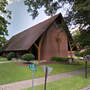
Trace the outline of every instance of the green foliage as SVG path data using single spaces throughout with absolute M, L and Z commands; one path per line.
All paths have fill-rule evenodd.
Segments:
M 68 22 L 70 22 L 71 24 L 73 24 L 73 25 L 78 25 L 79 26 L 79 30 L 83 30 L 84 29 L 84 30 L 90 30 L 90 0 L 75 0 L 74 4 L 73 4 L 72 11 L 68 12 L 67 20 L 68 20 Z M 75 29 L 77 26 L 75 26 Z M 69 19 L 69 20 L 68 19 Z M 72 23 L 71 22 L 72 22 Z
M 11 18 L 11 12 L 10 11 L 6 9 L 6 7 L 8 4 L 7 0 L 0 0 L 0 50 L 1 48 L 6 42 L 6 37 L 4 37 L 8 35 L 7 25 L 10 24 L 6 19 L 4 16 L 3 18 L 3 15 L 8 17 L 6 18 Z
M 68 60 L 66 58 L 60 57 L 52 57 L 51 60 L 54 61 L 59 61 L 66 62 Z
M 34 59 L 36 57 L 32 54 L 27 54 L 29 53 L 25 54 L 22 56 L 22 58 L 23 60 L 30 61 Z
M 1 11 L 0 15 L 1 13 L 0 17 L 2 14 L 7 14 L 5 15 L 9 18 L 11 18 L 11 11 L 7 10 L 6 6 L 8 5 L 8 1 L 6 0 L 0 0 L 0 13 Z
M 90 30 L 88 31 L 84 30 L 84 31 L 77 30 L 73 32 L 73 35 L 74 43 L 79 46 L 79 49 L 81 49 L 85 48 L 90 47 Z
M 62 8 L 62 6 L 66 3 L 70 2 L 70 3 L 74 1 L 75 0 L 25 0 L 25 2 L 24 2 L 27 7 L 28 5 L 28 10 L 27 10 L 31 15 L 33 18 L 33 19 L 38 16 L 39 12 L 38 10 L 42 8 L 43 6 L 44 8 L 44 13 L 45 11 L 46 15 L 50 15 L 48 16 L 55 14 L 56 13 L 58 9 Z
M 7 61 L 7 58 L 5 57 L 0 57 L 0 62 L 3 61 Z
M 10 59 L 11 61 L 11 59 L 16 57 L 15 53 L 14 52 L 10 52 L 7 57 L 9 61 Z
M 69 3 L 70 6 L 71 4 L 71 10 L 67 10 L 66 16 L 68 17 L 66 18 L 65 19 L 67 23 L 67 24 L 71 26 L 72 25 L 78 25 L 80 30 L 86 29 L 84 30 L 90 30 L 90 0 L 25 0 L 24 4 L 25 2 L 25 4 L 28 8 L 28 10 L 27 10 L 31 15 L 33 18 L 33 19 L 38 16 L 39 12 L 39 8 L 40 10 L 43 6 L 44 8 L 44 13 L 45 11 L 46 15 L 50 15 L 48 16 L 56 14 L 57 10 L 63 7 L 64 4 Z
M 84 52 L 78 54 L 78 56 L 83 56 L 81 57 L 88 55 L 90 55 L 90 48 L 88 49 Z

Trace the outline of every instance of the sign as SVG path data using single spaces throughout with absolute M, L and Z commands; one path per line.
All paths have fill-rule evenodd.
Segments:
M 72 61 L 72 58 L 69 58 L 69 62 L 71 65 Z
M 42 67 L 45 73 L 45 81 L 44 86 L 44 90 L 46 90 L 47 77 L 53 69 L 53 68 L 45 66 Z
M 37 71 L 36 67 L 38 66 L 35 64 L 30 64 L 29 67 L 30 70 L 32 70 L 32 90 L 34 90 L 34 71 Z
M 90 55 L 87 55 L 83 57 L 84 61 L 90 61 Z
M 52 71 L 54 69 L 50 67 L 44 66 L 42 67 L 45 73 L 46 69 L 46 67 L 47 67 L 48 71 L 47 69 L 47 75 L 49 75 Z
M 89 60 L 90 62 L 90 55 L 87 55 L 83 57 L 83 58 L 85 62 L 85 77 L 87 80 L 88 75 L 87 77 L 88 71 L 88 64 L 87 64 Z
M 29 67 L 29 69 L 33 71 L 37 71 L 36 67 L 38 66 L 35 64 L 30 64 Z

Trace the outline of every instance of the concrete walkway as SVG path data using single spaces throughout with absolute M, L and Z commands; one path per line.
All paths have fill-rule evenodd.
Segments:
M 80 90 L 90 90 L 90 85 L 86 87 Z
M 32 86 L 32 80 L 23 80 L 25 81 L 21 81 L 14 83 L 2 85 L 0 85 L 0 90 L 21 90 L 25 88 L 28 88 Z M 80 70 L 69 72 L 64 73 L 50 76 L 48 76 L 48 81 L 46 82 L 50 82 L 58 80 L 65 78 L 71 77 L 76 75 L 84 73 L 84 69 L 82 70 Z M 37 85 L 44 84 L 44 77 L 40 78 L 34 79 L 34 85 Z M 90 68 L 88 70 L 90 73 Z

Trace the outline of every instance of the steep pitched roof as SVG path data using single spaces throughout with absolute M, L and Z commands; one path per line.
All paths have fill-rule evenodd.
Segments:
M 20 33 L 12 37 L 8 42 L 3 51 L 13 51 L 24 50 L 28 50 L 39 37 L 46 31 L 51 24 L 55 21 L 58 16 L 61 16 L 61 14 L 57 14 L 59 15 L 56 15 L 38 24 Z

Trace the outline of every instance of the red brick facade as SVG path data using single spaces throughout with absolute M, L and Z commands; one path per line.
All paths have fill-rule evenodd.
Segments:
M 55 56 L 60 57 L 67 57 L 68 55 L 68 47 L 67 34 L 61 29 L 63 28 L 56 29 L 55 25 L 52 25 L 50 29 L 46 32 L 42 45 L 41 50 L 41 59 L 45 60 L 50 59 L 50 58 Z

